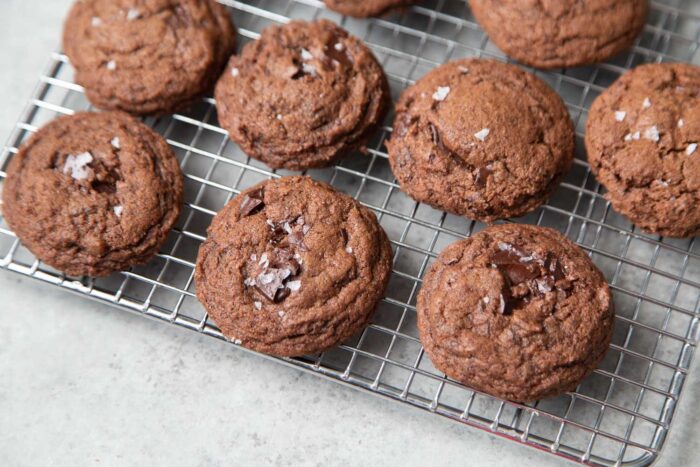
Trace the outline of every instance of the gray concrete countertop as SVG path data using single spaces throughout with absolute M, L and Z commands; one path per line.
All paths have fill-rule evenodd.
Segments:
M 0 272 L 0 463 L 13 466 L 64 465 L 508 465 L 545 467 L 564 463 L 554 457 L 420 411 L 347 388 L 234 349 L 223 342 L 138 317 L 7 272 Z M 2 51 L 0 55 L 0 138 L 6 138 L 23 107 L 50 52 L 58 47 L 62 20 L 71 0 L 3 0 L 0 5 Z M 695 432 L 700 426 L 698 373 L 689 378 L 669 440 L 658 466 L 694 465 L 700 455 L 700 441 Z

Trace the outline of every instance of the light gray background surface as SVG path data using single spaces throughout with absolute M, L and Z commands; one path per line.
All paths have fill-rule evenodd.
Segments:
M 474 465 L 547 466 L 565 463 L 554 457 L 405 406 L 368 395 L 236 350 L 225 343 L 113 309 L 7 272 L 0 272 L 0 465 L 43 465 Z M 20 113 L 49 55 L 59 44 L 62 20 L 71 0 L 0 0 L 0 44 L 0 137 L 4 141 Z M 666 449 L 658 466 L 698 465 L 700 413 L 696 410 L 700 392 L 697 373 L 688 381 Z

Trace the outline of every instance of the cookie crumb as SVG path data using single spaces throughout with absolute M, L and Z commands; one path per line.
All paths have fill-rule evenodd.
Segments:
M 132 8 L 128 10 L 126 17 L 128 21 L 132 21 L 139 18 L 141 15 L 140 11 L 136 9 Z
M 123 207 L 122 205 L 118 205 L 113 207 L 113 211 L 114 213 L 117 217 L 121 217 L 123 212 Z
M 110 142 L 112 146 L 116 149 L 121 149 L 119 137 L 114 137 Z
M 446 86 L 441 86 L 433 93 L 432 98 L 437 101 L 444 101 L 450 92 L 450 87 Z
M 91 20 L 91 26 L 94 27 L 98 27 L 102 24 L 102 20 L 98 17 L 94 16 Z
M 643 108 L 650 108 L 651 106 L 651 102 L 649 98 L 648 97 L 644 99 L 643 104 Z
M 622 122 L 624 121 L 626 116 L 626 112 L 624 111 L 616 111 L 615 114 L 615 120 L 618 122 Z
M 301 287 L 301 281 L 299 280 L 293 280 L 295 281 L 291 281 L 287 282 L 286 286 L 291 292 L 298 291 Z
M 484 128 L 478 132 L 474 134 L 474 137 L 483 142 L 489 134 L 490 133 L 490 129 L 486 128 Z
M 257 310 L 261 310 L 262 306 L 262 303 L 260 301 L 256 301 L 254 302 L 254 306 Z
M 301 56 L 302 60 L 310 60 L 314 58 L 313 55 L 307 49 L 303 48 L 301 50 Z
M 106 67 L 108 70 L 113 71 L 116 69 L 116 62 L 113 60 L 109 60 L 111 61 L 107 62 Z
M 239 69 L 235 67 L 234 66 L 231 70 L 231 75 L 234 77 L 238 77 L 239 75 Z
M 692 143 L 687 146 L 686 151 L 685 151 L 687 155 L 691 155 L 696 151 L 698 144 L 696 143 Z
M 644 138 L 655 142 L 658 142 L 660 138 L 660 134 L 656 125 L 654 125 L 647 129 L 644 134 Z
M 71 177 L 76 180 L 82 180 L 88 178 L 92 170 L 88 166 L 94 159 L 92 155 L 88 152 L 84 152 L 77 155 L 68 155 L 63 168 L 63 173 L 66 174 L 70 173 Z

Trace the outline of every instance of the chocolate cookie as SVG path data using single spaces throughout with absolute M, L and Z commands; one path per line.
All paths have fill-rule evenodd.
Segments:
M 70 275 L 102 276 L 147 261 L 156 253 L 179 216 L 183 187 L 182 174 L 177 160 L 162 137 L 143 124 L 126 114 L 118 112 L 82 113 L 56 119 L 42 128 L 28 140 L 10 162 L 3 192 L 4 214 L 9 225 L 26 247 L 40 260 Z
M 221 125 L 228 130 L 230 137 L 248 154 L 274 168 L 303 169 L 330 165 L 336 159 L 364 145 L 371 134 L 383 120 L 390 99 L 387 81 L 382 69 L 370 51 L 360 41 L 330 21 L 322 20 L 315 22 L 294 21 L 282 26 L 270 26 L 263 31 L 260 40 L 246 44 L 240 55 L 231 57 L 227 71 L 220 79 L 216 87 L 217 110 Z
M 361 18 L 365 18 L 379 16 L 390 11 L 397 8 L 415 3 L 418 0 L 324 0 L 327 7 L 344 15 Z
M 495 44 L 509 56 L 523 63 L 540 68 L 570 67 L 600 62 L 630 47 L 644 26 L 648 11 L 648 0 L 599 0 L 591 1 L 569 0 L 543 1 L 521 0 L 469 0 L 474 16 Z
M 338 344 L 366 326 L 378 301 L 382 296 L 390 276 L 392 252 L 388 239 L 373 213 L 351 198 L 307 177 L 287 177 L 260 183 L 237 196 L 215 217 L 209 230 L 209 237 L 200 248 L 195 275 L 197 295 L 211 317 L 229 339 L 241 341 L 242 345 L 257 351 L 280 356 L 296 356 L 323 351 Z
M 617 211 L 625 215 L 645 231 L 673 237 L 691 237 L 700 234 L 700 119 L 700 68 L 685 64 L 653 64 L 640 66 L 626 73 L 595 100 L 589 114 L 585 139 L 591 169 L 608 191 L 606 197 Z
M 570 167 L 573 159 L 574 133 L 572 122 L 560 97 L 541 80 L 513 65 L 487 60 L 467 59 L 448 63 L 431 71 L 403 93 L 397 105 L 393 132 L 387 144 L 391 167 L 403 190 L 416 200 L 450 212 L 486 222 L 501 218 L 524 215 L 544 202 Z
M 64 49 L 76 71 L 76 81 L 85 87 L 88 99 L 98 108 L 123 110 L 136 114 L 166 114 L 185 107 L 210 90 L 229 56 L 234 51 L 235 31 L 226 9 L 212 0 L 151 0 L 147 2 L 130 0 L 81 0 L 74 4 L 65 22 L 63 41 Z
M 611 293 L 604 277 L 582 250 L 562 235 L 551 229 L 525 225 L 508 224 L 489 227 L 470 238 L 452 244 L 440 254 L 425 276 L 417 304 L 419 336 L 435 367 L 457 381 L 494 396 L 516 401 L 531 401 L 573 389 L 603 360 L 612 337 L 614 314 Z

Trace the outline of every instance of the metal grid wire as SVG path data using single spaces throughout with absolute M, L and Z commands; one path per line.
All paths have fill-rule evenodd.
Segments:
M 615 334 L 609 353 L 601 366 L 572 393 L 526 405 L 502 401 L 471 390 L 447 378 L 433 367 L 420 345 L 415 324 L 415 299 L 425 268 L 446 245 L 482 229 L 483 225 L 417 204 L 400 191 L 389 168 L 383 143 L 392 129 L 385 127 L 369 145 L 369 156 L 355 155 L 333 168 L 309 171 L 310 176 L 330 183 L 373 209 L 390 237 L 394 251 L 394 269 L 386 298 L 380 304 L 371 325 L 344 345 L 322 354 L 279 361 L 421 408 L 576 461 L 595 464 L 650 464 L 660 453 L 699 337 L 700 245 L 693 240 L 666 239 L 642 233 L 610 208 L 586 163 L 581 139 L 588 108 L 593 99 L 625 70 L 640 63 L 670 61 L 700 63 L 700 5 L 692 0 L 655 1 L 646 28 L 631 50 L 609 62 L 592 67 L 536 73 L 558 91 L 566 103 L 577 128 L 577 157 L 573 168 L 547 205 L 516 221 L 555 227 L 584 248 L 607 277 L 614 292 L 617 314 Z M 266 166 L 245 156 L 218 126 L 213 98 L 203 99 L 188 113 L 145 121 L 163 134 L 177 155 L 187 179 L 184 212 L 160 254 L 146 265 L 99 279 L 67 277 L 36 260 L 19 242 L 0 217 L 0 267 L 45 281 L 94 299 L 223 339 L 194 296 L 193 271 L 197 251 L 213 215 L 239 191 L 265 178 L 289 174 L 283 171 L 270 172 Z M 381 19 L 353 20 L 326 10 L 317 0 L 227 0 L 242 43 L 256 39 L 267 24 L 287 22 L 290 18 L 334 20 L 367 42 L 383 65 L 390 79 L 394 100 L 404 88 L 438 64 L 461 57 L 478 56 L 506 60 L 476 24 L 463 0 L 434 0 Z M 8 163 L 22 141 L 43 124 L 61 114 L 90 109 L 81 87 L 73 83 L 73 72 L 64 54 L 55 53 L 0 158 L 0 182 Z

